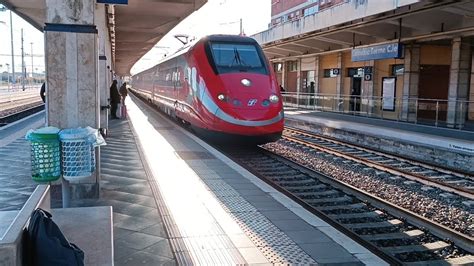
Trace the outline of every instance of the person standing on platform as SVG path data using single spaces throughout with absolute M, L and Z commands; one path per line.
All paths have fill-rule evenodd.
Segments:
M 125 105 L 125 100 L 128 94 L 127 88 L 127 84 L 125 81 L 120 88 L 119 91 L 119 92 L 122 98 L 122 104 Z
M 44 104 L 45 102 L 45 92 L 46 94 L 45 87 L 45 83 L 43 83 L 40 90 L 40 96 L 43 102 Z
M 111 113 L 111 118 L 114 119 L 118 119 L 117 114 L 117 107 L 120 102 L 121 98 L 117 87 L 117 80 L 113 80 L 113 82 L 110 88 L 110 95 Z

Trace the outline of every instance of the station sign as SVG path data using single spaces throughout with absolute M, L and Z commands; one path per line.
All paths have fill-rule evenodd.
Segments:
M 384 44 L 352 49 L 352 62 L 361 61 L 376 60 L 381 59 L 398 58 L 402 58 L 403 44 L 399 43 L 392 43 L 388 44 Z
M 97 0 L 97 3 L 108 4 L 115 4 L 124 5 L 128 5 L 128 0 Z

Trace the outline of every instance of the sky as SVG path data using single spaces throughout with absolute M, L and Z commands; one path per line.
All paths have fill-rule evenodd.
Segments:
M 242 17 L 244 33 L 249 36 L 267 29 L 270 21 L 271 5 L 271 0 L 209 0 L 203 7 L 186 18 L 172 30 L 149 52 L 132 68 L 132 74 L 137 73 L 151 67 L 157 63 L 165 54 L 170 55 L 183 45 L 172 36 L 178 34 L 186 34 L 198 38 L 211 34 L 239 34 L 240 28 L 240 20 Z M 33 69 L 37 72 L 43 73 L 44 69 L 44 40 L 43 33 L 31 26 L 25 21 L 13 13 L 13 27 L 15 54 L 15 68 L 16 72 L 21 72 L 21 29 L 24 28 L 25 65 L 29 74 L 31 70 L 31 42 L 33 42 Z M 10 13 L 9 11 L 0 12 L 0 66 L 0 72 L 7 71 L 7 64 L 11 65 Z
M 21 30 L 23 27 L 24 33 L 24 47 L 25 57 L 24 59 L 28 74 L 31 70 L 31 42 L 33 42 L 33 69 L 37 72 L 42 73 L 44 70 L 44 40 L 43 33 L 35 28 L 18 16 L 12 13 L 13 34 L 15 61 L 15 72 L 21 72 Z M 12 68 L 11 55 L 10 20 L 10 11 L 6 11 L 0 11 L 0 66 L 1 64 L 0 71 L 2 73 L 7 70 L 6 64 L 9 64 L 10 72 Z
M 242 17 L 244 33 L 249 36 L 267 29 L 271 18 L 271 0 L 208 0 L 208 2 L 200 9 L 189 16 L 179 24 L 172 30 L 149 52 L 132 68 L 131 73 L 133 74 L 149 68 L 156 64 L 165 54 L 171 54 L 183 45 L 172 36 L 179 34 L 187 34 L 198 38 L 211 34 L 239 34 L 240 28 L 240 20 Z

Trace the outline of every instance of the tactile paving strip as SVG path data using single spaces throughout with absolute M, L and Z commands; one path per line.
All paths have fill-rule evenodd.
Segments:
M 218 192 L 225 191 L 232 191 L 237 196 L 239 196 L 238 192 L 237 192 L 229 185 L 225 182 L 221 180 L 211 179 L 204 179 L 203 182 L 208 186 L 209 190 L 214 191 L 220 191 Z M 221 193 L 215 193 L 216 195 Z
M 274 246 L 272 247 L 266 246 L 261 249 L 262 253 L 268 258 L 271 263 L 285 264 L 298 265 L 307 265 L 316 264 L 316 262 L 304 252 L 304 256 L 300 256 L 302 251 L 297 245 L 282 245 L 280 246 Z
M 255 207 L 241 197 L 237 197 L 218 197 L 221 205 L 225 210 L 232 213 L 235 212 L 256 212 L 257 210 Z
M 204 180 L 203 181 L 214 194 L 223 208 L 232 216 L 239 226 L 262 253 L 269 262 L 279 264 L 316 264 L 316 262 L 307 254 L 289 237 L 262 214 L 252 205 L 246 200 L 238 194 L 238 192 L 222 180 Z

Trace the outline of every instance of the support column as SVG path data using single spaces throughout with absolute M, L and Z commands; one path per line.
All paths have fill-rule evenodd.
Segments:
M 471 56 L 471 68 L 470 89 L 470 94 L 468 100 L 469 101 L 474 102 L 474 52 Z M 474 121 L 474 103 L 470 103 L 468 109 L 468 120 L 473 121 Z
M 287 92 L 288 90 L 288 86 L 287 88 L 286 80 L 287 70 L 286 61 L 283 61 L 282 64 L 282 78 L 281 83 L 283 84 L 281 84 L 284 88 Z
M 301 85 L 301 59 L 297 59 L 296 62 L 297 68 L 296 85 L 297 99 L 298 105 L 300 104 L 304 104 L 304 101 L 300 101 Z
M 98 72 L 97 31 L 94 21 L 95 0 L 46 0 L 46 25 L 44 29 L 46 65 L 46 80 L 48 92 L 47 124 L 61 129 L 91 126 L 96 129 L 100 126 L 99 113 L 99 97 L 97 76 Z M 72 198 L 84 198 L 99 197 L 99 172 L 95 171 L 90 177 L 78 184 L 71 184 Z M 100 165 L 100 158 L 96 158 L 96 164 Z
M 417 118 L 416 115 L 417 111 L 416 109 L 417 107 L 416 100 L 418 97 L 419 75 L 420 67 L 420 45 L 413 45 L 405 49 L 405 62 L 404 66 L 405 70 L 404 75 L 404 84 L 403 88 L 402 101 L 401 120 L 414 122 Z
M 450 81 L 448 95 L 447 126 L 450 127 L 462 127 L 465 121 L 466 99 L 467 101 L 469 87 L 470 77 L 471 51 L 469 43 L 462 43 L 461 37 L 453 39 L 452 44 L 452 57 L 450 73 Z
M 336 78 L 336 96 L 338 100 L 337 101 L 335 104 L 337 105 L 336 110 L 341 111 L 343 110 L 343 105 L 341 104 L 339 104 L 339 100 L 343 91 L 343 82 L 344 78 L 342 73 L 343 71 L 343 56 L 342 52 L 339 52 L 337 56 L 337 67 L 339 70 L 339 74 Z
M 320 92 L 320 79 L 319 81 L 320 73 L 320 58 L 321 57 L 317 56 L 315 58 L 315 67 L 314 65 L 315 74 L 314 78 L 315 82 L 315 86 L 314 91 L 315 89 L 315 93 L 317 96 Z
M 370 60 L 368 65 L 366 66 L 371 67 L 372 67 L 372 79 L 370 80 L 365 80 L 365 73 L 364 71 L 364 76 L 362 79 L 362 86 L 361 101 L 361 105 L 366 107 L 365 108 L 361 110 L 364 111 L 369 115 L 373 114 L 373 107 L 374 99 L 373 97 L 375 93 L 374 92 L 374 75 L 373 71 L 375 70 L 375 62 L 374 60 Z
M 108 100 L 109 96 L 108 97 L 109 92 L 108 88 L 110 83 L 108 83 L 108 76 L 109 72 L 107 68 L 108 46 L 110 46 L 109 34 L 108 32 L 105 5 L 96 5 L 95 18 L 95 22 L 97 26 L 98 32 L 98 51 L 99 55 L 98 76 L 98 84 L 100 103 L 100 128 L 108 129 L 108 119 L 109 109 L 105 108 L 109 104 Z

